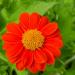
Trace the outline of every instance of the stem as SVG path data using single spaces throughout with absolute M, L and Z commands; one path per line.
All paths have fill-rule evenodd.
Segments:
M 13 67 L 11 66 L 9 71 L 9 75 L 12 75 L 13 69 Z
M 73 56 L 69 59 L 66 61 L 65 60 L 65 64 L 62 60 L 58 59 L 58 60 L 63 66 L 67 66 L 66 65 L 74 60 L 75 60 L 75 55 Z
M 63 65 L 64 65 L 64 62 L 62 60 L 58 59 L 59 62 Z
M 0 52 L 0 59 L 8 63 L 8 61 L 4 56 L 4 54 L 3 56 Z
M 65 62 L 64 66 L 73 61 L 74 59 L 75 61 L 75 55 L 69 59 Z

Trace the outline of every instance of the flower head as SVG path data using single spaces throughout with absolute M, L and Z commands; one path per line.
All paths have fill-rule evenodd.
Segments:
M 20 70 L 28 69 L 32 72 L 34 73 L 40 71 L 44 71 L 45 69 L 46 64 L 54 64 L 55 60 L 55 58 L 59 57 L 61 54 L 60 49 L 63 45 L 62 38 L 60 32 L 60 31 L 56 22 L 50 22 L 47 17 L 43 16 L 40 15 L 36 13 L 32 13 L 31 15 L 27 13 L 23 13 L 23 15 L 22 13 L 19 19 L 19 23 L 18 24 L 16 23 L 11 23 L 7 24 L 6 28 L 7 30 L 7 31 L 2 37 L 3 41 L 4 39 L 4 44 L 3 48 L 6 52 L 6 55 L 10 62 L 14 64 L 16 64 L 17 69 Z

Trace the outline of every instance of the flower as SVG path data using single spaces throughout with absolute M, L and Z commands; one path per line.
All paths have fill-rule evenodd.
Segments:
M 8 24 L 7 25 L 6 27 L 7 31 L 2 37 L 2 38 L 4 41 L 3 49 L 6 51 L 6 55 L 8 59 L 11 63 L 16 64 L 17 69 L 20 70 L 28 69 L 32 72 L 35 73 L 39 71 L 44 71 L 47 64 L 54 64 L 56 58 L 60 56 L 61 54 L 60 48 L 63 46 L 62 38 L 60 32 L 59 27 L 58 29 L 58 24 L 55 22 L 50 22 L 46 16 L 42 16 L 37 13 L 32 13 L 31 15 L 27 13 L 24 13 L 20 15 L 19 22 L 18 24 L 13 22 Z

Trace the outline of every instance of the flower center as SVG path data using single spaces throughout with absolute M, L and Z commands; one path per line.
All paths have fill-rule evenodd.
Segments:
M 29 30 L 24 33 L 22 38 L 22 42 L 25 48 L 32 50 L 34 50 L 42 46 L 44 42 L 44 37 L 41 33 L 41 32 L 35 29 L 31 30 Z

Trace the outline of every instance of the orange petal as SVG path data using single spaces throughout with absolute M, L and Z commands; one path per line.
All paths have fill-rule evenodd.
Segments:
M 9 61 L 13 64 L 18 62 L 19 60 L 20 62 L 20 58 L 21 58 L 23 54 L 23 50 L 19 55 L 15 57 L 11 57 L 7 56 Z
M 24 60 L 21 61 L 16 64 L 16 68 L 21 71 L 25 69 Z
M 13 42 L 4 42 L 3 49 L 7 51 L 10 49 L 15 47 L 16 46 L 16 42 L 11 43 Z
M 41 51 L 43 50 L 36 50 L 34 54 L 34 59 L 36 63 L 45 63 L 47 60 L 46 55 Z
M 30 17 L 30 24 L 29 28 L 34 29 L 35 27 L 36 29 L 40 18 L 40 15 L 36 13 L 32 13 Z
M 25 67 L 26 68 L 32 65 L 33 60 L 33 56 L 31 52 L 26 50 L 25 49 L 23 54 L 22 57 L 21 56 L 17 62 L 19 62 L 23 61 L 23 63 Z
M 8 49 L 6 52 L 7 56 L 11 57 L 12 56 L 17 56 L 23 49 L 23 47 L 21 43 L 14 45 L 13 47 Z
M 44 64 L 40 64 L 40 71 L 44 71 L 46 67 L 46 63 L 42 63 Z
M 24 13 L 20 15 L 20 22 L 22 25 L 27 27 L 29 24 L 29 19 L 30 15 L 28 13 Z
M 40 68 L 39 64 L 36 64 L 34 61 L 33 64 L 29 67 L 28 68 L 30 72 L 34 73 L 38 72 L 38 71 Z
M 40 30 L 41 29 L 47 24 L 49 23 L 48 20 L 49 19 L 45 16 L 41 17 L 37 28 Z
M 9 32 L 10 32 L 14 34 L 19 35 L 21 36 L 22 34 L 22 32 L 18 24 L 14 23 L 9 23 L 9 25 L 8 23 L 6 27 L 8 31 Z
M 43 50 L 47 56 L 48 60 L 47 58 L 47 63 L 50 64 L 54 64 L 55 60 L 53 54 L 46 48 L 43 49 Z
M 24 58 L 28 57 L 27 58 L 27 61 L 26 66 L 28 67 L 32 65 L 33 59 L 33 52 L 32 52 L 28 50 L 27 50 L 25 55 Z
M 19 23 L 19 26 L 23 33 L 27 31 L 28 27 L 21 23 Z
M 58 48 L 59 48 L 63 47 L 63 43 L 61 38 L 57 37 L 54 38 L 48 37 L 46 40 L 47 43 L 53 45 Z
M 51 35 L 49 36 L 53 38 L 55 37 L 59 37 L 60 33 L 60 30 L 58 29 Z
M 5 33 L 2 37 L 3 40 L 5 41 L 12 42 L 16 42 L 21 40 L 21 37 L 15 35 L 11 33 Z
M 55 46 L 50 44 L 51 45 L 46 44 L 48 45 L 45 45 L 48 50 L 52 53 L 54 53 L 52 54 L 56 57 L 60 57 L 61 53 L 60 49 Z
M 27 58 L 25 50 L 22 55 L 21 54 L 21 58 L 20 56 L 19 59 L 17 63 L 16 64 L 17 69 L 20 70 L 24 70 L 25 69 L 27 65 L 26 66 L 27 60 L 28 56 Z
M 44 26 L 41 30 L 42 34 L 45 36 L 53 34 L 58 28 L 57 23 L 53 22 L 54 23 L 50 23 Z

